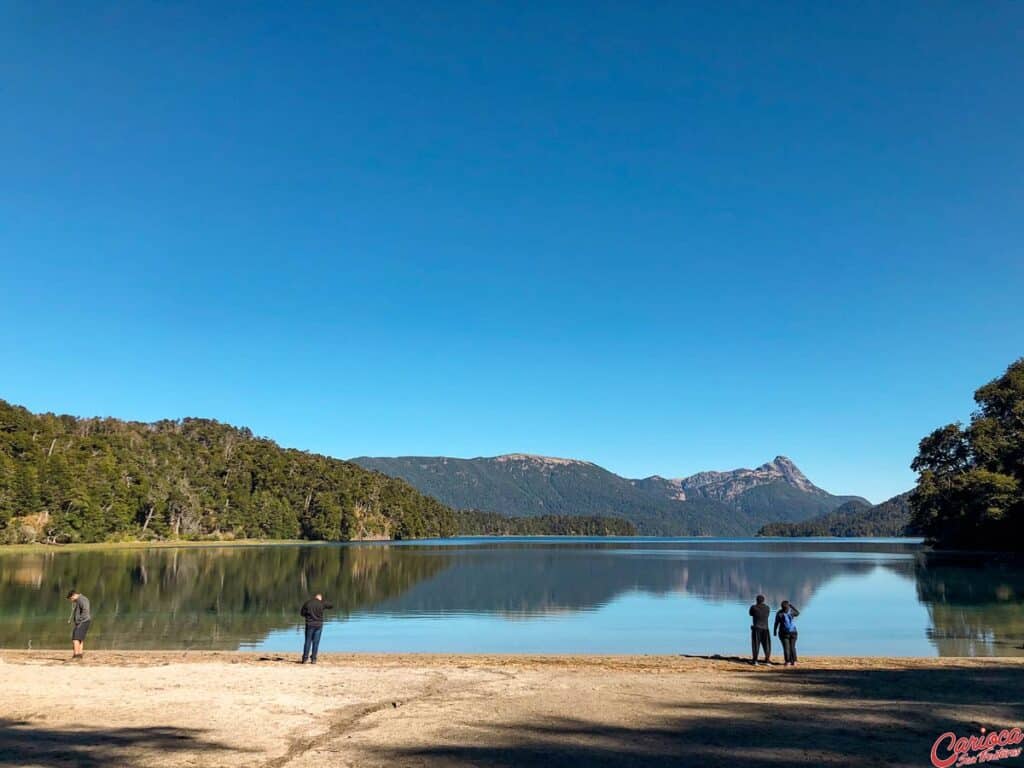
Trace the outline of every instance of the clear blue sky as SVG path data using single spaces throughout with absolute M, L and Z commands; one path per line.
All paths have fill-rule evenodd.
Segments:
M 196 414 L 246 426 L 283 444 L 338 456 L 414 454 L 473 456 L 518 451 L 587 458 L 629 477 L 753 465 L 786 453 L 823 487 L 880 500 L 913 484 L 909 464 L 922 434 L 970 413 L 972 391 L 1024 353 L 1024 55 L 1024 4 L 1015 2 L 829 3 L 107 3 L 7 2 L 0 9 L 0 397 L 39 410 L 150 420 Z

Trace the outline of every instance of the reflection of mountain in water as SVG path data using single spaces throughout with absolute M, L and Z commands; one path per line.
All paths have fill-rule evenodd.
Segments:
M 837 544 L 759 543 L 756 547 L 741 542 L 659 543 L 647 542 L 629 547 L 613 544 L 565 545 L 496 545 L 480 548 L 447 548 L 451 564 L 431 579 L 374 608 L 374 612 L 415 613 L 500 613 L 515 615 L 594 609 L 631 590 L 660 594 L 678 591 L 713 600 L 748 601 L 761 592 L 775 605 L 786 598 L 803 605 L 826 581 L 844 574 L 865 574 L 881 564 L 911 576 L 913 547 L 891 544 L 841 545 L 844 551 L 836 553 Z
M 981 656 L 1024 655 L 1024 560 L 1004 555 L 974 555 L 931 553 L 921 555 L 916 559 L 915 570 L 919 599 L 927 606 L 933 625 L 930 635 L 941 656 Z
M 96 618 L 91 647 L 152 648 L 234 648 L 263 641 L 270 632 L 298 624 L 297 608 L 309 593 L 321 588 L 338 607 L 333 615 L 368 614 L 387 616 L 461 614 L 527 616 L 594 610 L 625 593 L 638 591 L 658 595 L 679 591 L 708 600 L 745 603 L 762 591 L 773 605 L 788 597 L 802 606 L 832 578 L 867 574 L 879 566 L 916 580 L 918 596 L 931 616 L 930 636 L 940 655 L 1024 654 L 1024 565 L 1018 560 L 923 555 L 915 545 L 880 542 L 791 541 L 780 542 L 709 541 L 547 542 L 476 541 L 450 545 L 271 546 L 0 555 L 0 647 L 64 646 L 68 639 L 66 591 L 74 585 L 92 599 Z
M 231 649 L 263 639 L 270 630 L 290 627 L 299 621 L 298 608 L 311 591 L 322 590 L 333 600 L 339 617 L 391 598 L 436 573 L 447 563 L 409 548 L 396 558 L 387 547 L 274 546 L 235 548 L 192 548 L 0 556 L 0 647 L 52 647 L 66 644 L 70 633 L 65 621 L 71 610 L 63 595 L 73 586 L 91 598 L 95 616 L 94 647 L 151 648 L 185 647 Z

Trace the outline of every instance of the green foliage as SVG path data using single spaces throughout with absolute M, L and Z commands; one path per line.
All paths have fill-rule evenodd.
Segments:
M 1003 549 L 1019 550 L 1024 529 L 1024 362 L 1024 357 L 1010 365 L 1004 375 L 977 390 L 974 397 L 979 409 L 972 415 L 970 425 L 951 424 L 936 430 L 921 441 L 912 468 L 919 473 L 919 480 L 910 500 L 913 511 L 913 522 L 931 542 L 950 548 Z
M 872 506 L 866 502 L 858 500 L 849 501 L 831 512 L 800 522 L 778 522 L 762 526 L 758 536 L 791 537 L 836 536 L 845 537 L 892 537 L 916 535 L 910 524 L 909 492 L 892 498 L 878 505 Z
M 245 430 L 202 418 L 144 424 L 108 419 L 80 419 L 50 414 L 36 415 L 0 400 L 0 541 L 85 542 L 132 538 L 304 538 L 321 540 L 437 536 L 449 536 L 456 530 L 452 511 L 404 483 L 348 462 L 282 448 Z
M 600 516 L 577 516 L 547 515 L 532 517 L 507 517 L 503 515 L 473 510 L 456 511 L 457 527 L 461 535 L 496 536 L 635 536 L 637 532 L 635 526 L 629 521 L 619 518 Z

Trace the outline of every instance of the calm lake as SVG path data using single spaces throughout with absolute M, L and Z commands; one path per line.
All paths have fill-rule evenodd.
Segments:
M 284 545 L 0 554 L 0 646 L 14 648 L 67 646 L 69 605 L 62 597 L 73 585 L 91 599 L 94 619 L 88 647 L 134 649 L 254 649 L 295 652 L 302 649 L 299 607 L 308 594 L 319 589 L 336 605 L 320 646 L 325 651 L 567 653 L 676 653 L 742 655 L 749 654 L 748 606 L 760 591 L 774 608 L 784 598 L 798 606 L 802 654 L 935 656 L 940 655 L 1024 655 L 1024 562 L 995 556 L 926 554 L 916 541 L 900 539 L 784 539 L 468 539 L 340 545 Z

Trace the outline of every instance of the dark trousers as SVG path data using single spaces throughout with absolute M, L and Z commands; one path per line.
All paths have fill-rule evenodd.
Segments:
M 302 658 L 305 662 L 308 658 L 316 662 L 323 627 L 306 625 L 305 630 L 305 641 Z
M 793 632 L 788 634 L 780 633 L 779 637 L 783 648 L 785 662 L 790 663 L 796 663 L 797 659 L 797 653 L 796 646 L 798 633 Z
M 763 629 L 752 627 L 751 632 L 752 657 L 755 662 L 758 657 L 759 648 L 763 648 L 764 652 L 765 660 L 770 659 L 771 651 L 771 635 L 768 629 Z

